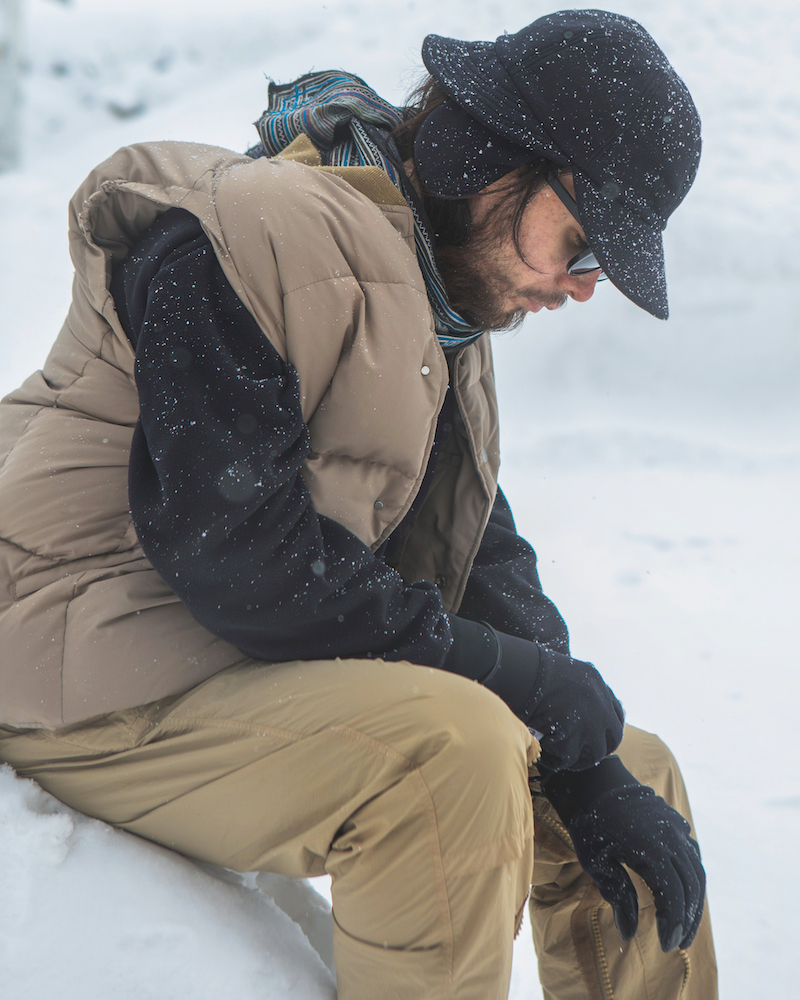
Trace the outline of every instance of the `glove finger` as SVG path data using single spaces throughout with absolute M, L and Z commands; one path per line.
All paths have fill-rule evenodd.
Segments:
M 662 950 L 667 953 L 677 948 L 684 934 L 683 924 L 679 922 L 671 926 L 669 921 L 661 916 L 657 915 L 656 923 L 659 940 Z
M 685 926 L 690 922 L 686 915 L 686 895 L 682 878 L 674 866 L 672 857 L 667 857 L 656 867 L 652 864 L 643 863 L 630 865 L 649 887 L 653 895 L 656 908 L 656 919 L 659 941 L 664 952 L 672 951 L 685 936 Z
M 699 892 L 694 911 L 693 917 L 685 936 L 681 942 L 680 948 L 688 948 L 696 936 L 704 912 L 706 881 L 705 872 L 700 857 L 699 847 L 694 839 L 688 838 L 691 848 L 690 857 L 699 881 Z
M 615 923 L 622 939 L 627 942 L 635 935 L 638 925 L 638 896 L 629 875 L 618 862 L 608 861 L 604 866 L 594 865 L 587 869 L 602 896 L 612 907 Z
M 606 729 L 604 734 L 593 734 L 591 741 L 585 741 L 576 760 L 564 766 L 571 770 L 583 770 L 593 766 L 600 760 L 614 752 L 621 741 L 624 727 L 621 720 L 619 726 L 614 726 Z M 619 708 L 620 714 L 622 710 L 615 697 L 614 701 Z
M 541 744 L 542 748 L 541 762 L 544 766 L 552 770 L 567 770 L 574 771 L 583 770 L 596 764 L 605 754 L 600 744 L 594 747 L 584 742 L 578 754 L 577 738 L 570 741 L 566 739 L 551 738 L 548 744 L 546 735 Z
M 612 705 L 619 721 L 619 725 L 607 730 L 606 733 L 607 755 L 613 753 L 619 745 L 622 739 L 624 728 L 625 715 L 623 707 L 612 691 L 611 693 Z
M 691 837 L 687 836 L 685 842 L 681 844 L 672 857 L 672 865 L 683 886 L 685 903 L 685 918 L 683 922 L 685 928 L 690 928 L 695 924 L 698 908 L 701 912 L 705 893 L 705 874 L 700 857 L 698 844 Z M 685 831 L 689 832 L 688 823 Z
M 699 929 L 700 924 L 702 920 L 704 909 L 704 899 L 697 909 L 694 919 L 679 946 L 682 949 L 686 949 L 691 945 L 695 938 Z
M 621 741 L 623 733 L 623 727 L 621 723 L 618 731 L 616 728 L 613 730 L 607 728 L 605 736 L 606 748 L 606 756 L 607 756 L 615 752 Z
M 685 910 L 684 927 L 690 927 L 694 922 L 698 909 L 702 907 L 705 889 L 705 874 L 694 852 L 690 850 L 685 857 L 678 858 L 672 857 L 672 865 L 683 885 L 685 904 Z

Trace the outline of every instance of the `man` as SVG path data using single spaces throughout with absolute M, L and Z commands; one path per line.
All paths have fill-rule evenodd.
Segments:
M 505 998 L 514 936 L 533 880 L 531 912 L 546 997 L 712 998 L 716 991 L 702 870 L 678 767 L 655 736 L 623 728 L 622 708 L 592 666 L 570 658 L 565 624 L 540 589 L 533 550 L 518 535 L 496 480 L 500 452 L 487 330 L 511 325 L 528 312 L 590 298 L 602 270 L 633 302 L 666 318 L 661 229 L 692 183 L 699 155 L 699 122 L 690 95 L 650 36 L 631 20 L 599 11 L 566 11 L 487 44 L 428 36 L 422 56 L 433 77 L 402 115 L 348 73 L 319 73 L 271 90 L 257 146 L 246 156 L 197 145 L 162 143 L 122 150 L 95 170 L 72 200 L 70 238 L 77 274 L 72 309 L 47 363 L 2 405 L 3 704 L 1 758 L 76 808 L 196 858 L 236 869 L 332 877 L 339 996 Z

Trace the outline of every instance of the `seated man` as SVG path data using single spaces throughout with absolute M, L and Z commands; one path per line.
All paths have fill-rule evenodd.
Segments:
M 634 21 L 602 11 L 556 13 L 489 44 L 428 36 L 422 54 L 431 76 L 408 108 L 394 109 L 353 75 L 324 71 L 272 89 L 256 146 L 246 155 L 195 144 L 157 143 L 120 150 L 92 173 L 71 202 L 70 238 L 76 276 L 71 312 L 44 366 L 0 406 L 0 550 L 2 554 L 0 758 L 77 809 L 193 857 L 235 869 L 332 878 L 338 987 L 342 1000 L 507 997 L 513 942 L 528 894 L 546 997 L 713 1000 L 717 989 L 702 870 L 678 767 L 657 738 L 623 725 L 621 706 L 592 665 L 570 658 L 565 623 L 541 591 L 533 550 L 519 535 L 498 484 L 499 444 L 488 331 L 512 326 L 527 313 L 589 299 L 603 275 L 649 313 L 667 318 L 661 231 L 694 180 L 700 146 L 698 114 L 684 85 L 648 34 Z

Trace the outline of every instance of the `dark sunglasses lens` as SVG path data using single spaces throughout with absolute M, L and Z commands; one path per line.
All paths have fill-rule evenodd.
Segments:
M 601 272 L 597 280 L 603 280 L 607 277 L 602 272 L 601 267 L 594 254 L 591 250 L 587 249 L 569 261 L 567 267 L 568 274 L 581 275 L 600 270 Z

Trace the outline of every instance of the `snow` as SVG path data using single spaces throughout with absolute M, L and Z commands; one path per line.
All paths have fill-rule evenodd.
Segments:
M 590 304 L 532 317 L 519 332 L 496 340 L 497 374 L 503 423 L 503 482 L 521 531 L 538 547 L 544 584 L 570 623 L 574 652 L 595 662 L 623 700 L 631 722 L 661 734 L 684 766 L 708 874 L 724 998 L 788 1000 L 796 994 L 800 828 L 797 709 L 800 466 L 798 427 L 800 228 L 800 98 L 797 93 L 800 15 L 796 0 L 672 0 L 634 0 L 609 6 L 647 26 L 686 80 L 704 119 L 704 153 L 697 182 L 666 233 L 671 320 L 665 325 L 643 314 L 607 285 Z M 264 73 L 284 81 L 309 70 L 340 66 L 363 76 L 387 98 L 398 101 L 417 76 L 419 43 L 427 32 L 478 39 L 516 30 L 548 8 L 515 0 L 418 2 L 227 0 L 223 14 L 213 0 L 76 0 L 70 5 L 28 0 L 23 159 L 20 170 L 0 177 L 1 392 L 9 391 L 40 364 L 66 312 L 71 277 L 65 239 L 67 199 L 88 170 L 121 144 L 154 139 L 192 139 L 243 149 L 256 138 L 251 123 L 265 104 Z M 5 995 L 19 997 L 212 998 L 317 1000 L 334 995 L 329 948 L 330 917 L 306 885 L 268 877 L 227 880 L 163 849 L 80 816 L 5 769 L 0 772 L 0 977 Z M 529 935 L 523 928 L 516 945 L 511 998 L 540 997 Z
M 300 928 L 252 878 L 245 887 L 228 883 L 167 850 L 69 810 L 4 766 L 0 772 L 0 850 L 3 862 L 0 878 L 4 902 L 0 946 L 0 966 L 6 996 L 42 997 L 55 994 L 64 1000 L 89 996 L 139 1000 L 143 998 L 235 996 L 274 1000 L 289 997 L 335 998 L 334 977 Z M 329 922 L 329 909 L 322 898 L 313 893 Z M 313 914 L 304 913 L 298 918 L 313 928 Z

